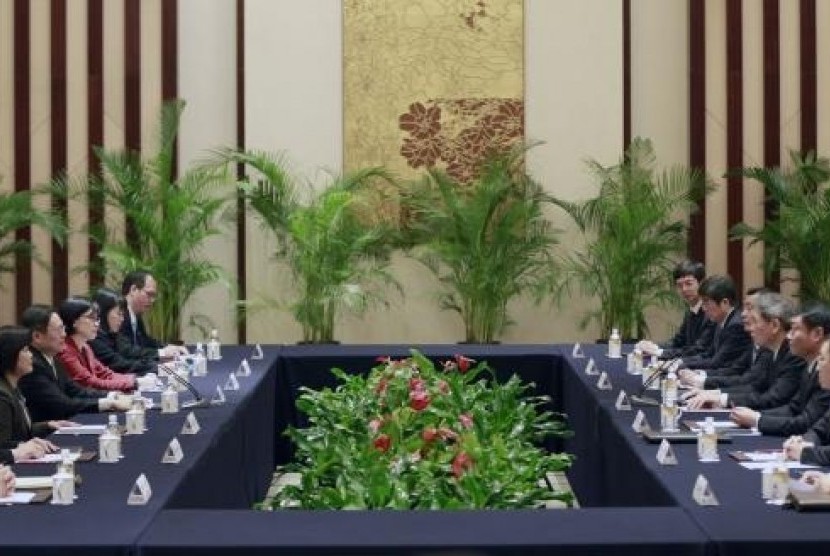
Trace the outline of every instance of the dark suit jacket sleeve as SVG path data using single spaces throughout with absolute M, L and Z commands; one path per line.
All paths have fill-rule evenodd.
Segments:
M 817 446 L 803 448 L 801 456 L 801 463 L 823 466 L 830 466 L 830 445 L 821 445 L 823 446 L 815 445 Z
M 803 434 L 809 430 L 821 417 L 827 410 L 830 405 L 830 392 L 817 388 L 813 392 L 804 408 L 799 413 L 794 410 L 793 403 L 770 410 L 761 412 L 761 416 L 758 425 L 758 429 L 762 434 L 784 436 Z
M 32 372 L 21 379 L 19 383 L 19 388 L 26 398 L 28 408 L 33 419 L 42 420 L 59 420 L 68 419 L 79 413 L 93 413 L 98 412 L 98 398 L 105 397 L 108 393 L 82 388 L 69 379 L 65 380 L 63 389 L 57 379 L 50 376 L 52 370 L 36 363 Z
M 15 438 L 15 434 L 13 425 L 15 414 L 15 409 L 11 401 L 6 396 L 0 396 L 0 444 L 9 446 L 14 445 L 21 439 Z
M 738 361 L 751 346 L 751 341 L 740 320 L 732 320 L 720 333 L 719 343 L 716 350 L 713 343 L 712 350 L 706 355 L 700 355 L 682 359 L 685 366 L 694 369 L 714 369 L 727 367 Z
M 154 369 L 154 363 L 138 357 L 128 357 L 121 353 L 118 347 L 112 345 L 112 342 L 105 338 L 99 336 L 89 342 L 89 345 L 98 360 L 103 364 L 114 371 L 121 373 L 129 373 L 142 375 Z M 135 348 L 134 351 L 141 353 L 141 348 Z
M 13 455 L 11 449 L 0 449 L 0 464 L 11 465 L 15 463 Z
M 743 406 L 758 410 L 768 409 L 789 403 L 799 388 L 801 374 L 805 371 L 803 362 L 797 366 L 787 366 L 786 370 L 781 371 L 767 390 L 760 392 L 754 390 L 750 391 L 734 392 L 727 390 L 729 394 L 729 399 L 735 406 Z

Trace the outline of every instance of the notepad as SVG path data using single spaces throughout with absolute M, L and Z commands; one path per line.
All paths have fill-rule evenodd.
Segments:
M 106 425 L 101 424 L 99 425 L 83 425 L 63 427 L 60 428 L 54 433 L 60 435 L 100 435 L 104 433 L 106 429 Z
M 15 488 L 18 490 L 27 490 L 50 489 L 52 486 L 52 476 L 33 476 L 31 477 L 16 477 L 15 484 Z
M 33 492 L 15 492 L 8 497 L 0 498 L 0 504 L 29 504 L 34 498 L 36 494 Z

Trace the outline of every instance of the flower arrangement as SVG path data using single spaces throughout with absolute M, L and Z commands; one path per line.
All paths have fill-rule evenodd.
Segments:
M 303 390 L 296 406 L 309 417 L 310 427 L 286 431 L 296 445 L 297 461 L 284 469 L 301 475 L 298 483 L 284 487 L 268 505 L 269 509 L 286 508 L 319 509 L 403 509 L 524 508 L 541 507 L 549 500 L 571 501 L 570 493 L 552 491 L 542 480 L 547 473 L 564 470 L 571 464 L 570 455 L 549 453 L 538 445 L 548 437 L 570 434 L 561 416 L 543 409 L 549 397 L 527 395 L 528 388 L 515 375 L 500 385 L 487 365 L 459 355 L 437 367 L 432 361 L 413 349 L 411 357 L 400 360 L 385 358 L 366 376 L 348 374 L 337 368 L 331 371 L 343 382 L 334 390 Z

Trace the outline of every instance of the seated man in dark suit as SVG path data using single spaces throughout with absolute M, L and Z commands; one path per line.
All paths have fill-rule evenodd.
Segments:
M 681 325 L 672 339 L 662 347 L 650 341 L 646 340 L 639 342 L 636 347 L 647 354 L 656 355 L 662 359 L 669 359 L 700 354 L 706 350 L 713 340 L 714 330 L 714 323 L 707 318 L 702 308 L 702 301 L 699 294 L 699 287 L 705 276 L 705 270 L 702 263 L 687 260 L 678 264 L 673 271 L 673 279 L 678 293 L 687 306 Z
M 758 411 L 745 407 L 737 407 L 731 413 L 732 420 L 743 427 L 754 427 L 764 434 L 782 436 L 787 436 L 806 433 L 830 407 L 830 391 L 822 389 L 818 381 L 816 365 L 821 346 L 830 331 L 830 309 L 822 305 L 814 305 L 793 318 L 788 336 L 791 352 L 807 361 L 806 371 L 801 374 L 798 390 L 788 403 L 774 408 Z
M 19 387 L 26 398 L 29 411 L 33 420 L 42 421 L 57 419 L 68 419 L 78 413 L 89 413 L 109 411 L 125 411 L 129 409 L 129 405 L 125 399 L 108 397 L 108 392 L 85 388 L 80 386 L 71 380 L 56 356 L 63 348 L 66 336 L 64 325 L 54 308 L 43 305 L 35 305 L 25 310 L 21 318 L 22 324 L 32 332 L 31 347 L 33 358 L 33 371 L 21 379 Z
M 705 351 L 700 354 L 681 358 L 681 366 L 692 369 L 713 369 L 727 367 L 734 363 L 744 355 L 751 345 L 750 337 L 744 329 L 740 316 L 741 312 L 737 305 L 738 295 L 734 282 L 727 276 L 714 275 L 705 279 L 700 288 L 703 309 L 709 320 L 715 323 L 715 327 L 713 341 Z
M 125 337 L 136 347 L 156 349 L 159 357 L 173 357 L 180 354 L 185 355 L 189 352 L 184 346 L 165 344 L 149 335 L 141 316 L 152 307 L 157 295 L 156 281 L 150 273 L 144 270 L 137 270 L 126 274 L 122 284 L 122 294 L 125 298 L 128 310 L 120 330 L 121 334 Z
M 790 436 L 784 443 L 783 447 L 787 459 L 798 461 L 802 463 L 823 466 L 830 466 L 830 409 L 810 428 L 807 434 Z M 830 390 L 830 339 L 824 339 L 817 362 L 818 381 L 823 390 Z
M 724 408 L 730 405 L 746 406 L 756 410 L 769 409 L 787 404 L 796 393 L 806 365 L 804 359 L 790 352 L 787 337 L 789 327 L 794 311 L 793 304 L 778 293 L 765 293 L 757 296 L 754 308 L 752 312 L 750 328 L 753 342 L 761 348 L 768 350 L 771 354 L 764 365 L 755 365 L 751 371 L 752 378 L 750 382 L 716 390 L 693 391 L 687 394 L 689 408 L 693 410 L 711 406 Z

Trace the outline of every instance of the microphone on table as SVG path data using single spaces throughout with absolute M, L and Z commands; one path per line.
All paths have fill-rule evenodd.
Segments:
M 644 395 L 650 386 L 657 380 L 667 374 L 670 368 L 682 359 L 679 357 L 664 361 L 659 364 L 657 368 L 642 385 L 636 394 L 632 394 L 629 398 L 632 404 L 646 406 L 660 406 L 661 402 L 651 397 Z
M 211 400 L 209 400 L 203 397 L 190 381 L 180 376 L 175 370 L 168 367 L 167 364 L 159 364 L 157 368 L 163 369 L 168 376 L 173 378 L 177 382 L 182 385 L 194 396 L 194 400 L 189 402 L 185 402 L 180 405 L 182 409 L 204 408 L 211 407 L 214 405 Z

